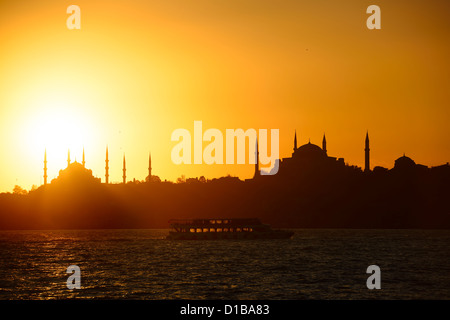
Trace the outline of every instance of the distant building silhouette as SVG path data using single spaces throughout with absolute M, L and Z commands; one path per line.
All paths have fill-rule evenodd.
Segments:
M 44 159 L 44 185 L 47 185 L 47 177 L 48 179 L 47 170 L 47 161 L 46 150 L 45 148 Z
M 149 174 L 148 175 L 150 179 L 152 175 L 152 171 L 151 158 L 151 153 L 149 153 L 149 165 L 148 170 Z
M 83 167 L 85 167 L 85 157 L 84 146 L 83 148 L 82 163 Z
M 415 161 L 408 157 L 404 155 L 396 160 L 395 159 L 394 169 L 399 169 L 401 170 L 406 169 L 410 169 L 415 167 L 416 165 Z
M 76 185 L 82 183 L 88 183 L 92 182 L 101 183 L 101 178 L 95 178 L 92 173 L 92 170 L 86 168 L 81 164 L 76 161 L 74 161 L 67 166 L 67 168 L 60 170 L 58 177 L 52 180 L 52 183 L 58 183 L 58 182 L 74 184 Z
M 296 131 L 295 129 L 294 140 L 294 146 L 293 150 L 294 152 L 297 148 L 297 136 Z
M 124 153 L 123 160 L 123 184 L 126 184 L 126 164 L 125 155 Z
M 108 184 L 109 182 L 109 168 L 108 151 L 108 145 L 106 148 L 106 157 L 105 164 L 106 162 L 105 171 L 105 183 Z
M 256 138 L 256 143 L 255 158 L 255 162 L 254 177 L 252 178 L 256 178 L 260 176 L 261 175 L 259 169 L 259 155 L 258 142 Z
M 310 142 L 299 147 L 297 147 L 297 135 L 295 130 L 293 152 L 291 157 L 281 159 L 275 164 L 279 166 L 279 175 L 287 177 L 289 176 L 298 174 L 302 172 L 309 172 L 323 169 L 330 170 L 345 166 L 344 159 L 342 158 L 337 159 L 337 158 L 328 156 L 327 151 L 327 145 L 325 133 L 322 142 L 322 148 Z
M 391 171 L 402 175 L 413 177 L 417 174 L 420 173 L 424 173 L 431 169 L 424 165 L 420 164 L 418 164 L 413 160 L 409 157 L 405 156 L 405 154 L 403 154 L 403 156 L 395 160 L 394 167 Z
M 366 134 L 365 145 L 365 167 L 364 171 L 367 172 L 371 171 L 370 170 L 370 152 L 369 141 L 368 130 Z
M 86 169 L 85 155 L 85 151 L 83 147 L 82 159 L 82 163 L 78 163 L 77 161 L 71 162 L 70 155 L 70 148 L 68 151 L 67 166 L 64 170 L 68 169 L 73 172 L 74 164 L 79 165 Z M 109 155 L 108 146 L 106 146 L 105 173 L 105 184 L 110 184 L 109 177 Z M 149 164 L 148 171 L 149 175 L 146 179 L 146 181 L 156 181 L 160 181 L 159 177 L 155 176 L 153 177 L 154 179 L 152 180 L 152 172 L 151 153 L 149 153 Z M 47 185 L 48 181 L 47 166 L 47 154 L 45 148 L 44 155 L 44 169 L 43 167 L 44 173 L 44 185 Z M 127 180 L 126 171 L 126 157 L 124 153 L 123 158 L 123 167 L 122 184 L 126 184 Z M 67 172 L 60 170 L 60 174 L 61 173 Z M 132 180 L 136 183 L 136 178 Z M 89 169 L 88 172 L 93 173 Z M 77 172 L 83 172 L 78 170 Z

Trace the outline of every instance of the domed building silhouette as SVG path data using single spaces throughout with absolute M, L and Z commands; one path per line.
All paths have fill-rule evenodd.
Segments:
M 395 160 L 394 169 L 401 169 L 399 170 L 407 169 L 411 169 L 416 167 L 416 165 L 415 161 L 408 157 L 404 154 L 403 156 Z
M 425 172 L 429 170 L 430 169 L 426 166 L 421 164 L 418 164 L 413 160 L 409 157 L 405 156 L 405 153 L 403 156 L 395 160 L 394 166 L 391 170 L 395 173 L 399 173 L 407 175 L 410 175 L 414 173 Z
M 87 183 L 91 183 L 93 182 L 100 183 L 102 179 L 94 177 L 91 170 L 85 168 L 85 160 L 84 149 L 83 152 L 83 158 L 82 163 L 78 163 L 77 161 L 71 162 L 70 157 L 70 150 L 68 153 L 68 157 L 67 162 L 68 164 L 66 168 L 59 171 L 58 177 L 52 180 L 52 183 L 81 183 L 79 184 Z
M 297 158 L 317 160 L 323 159 L 327 157 L 327 152 L 318 146 L 309 142 L 308 143 L 303 145 L 295 150 L 294 151 L 292 155 L 293 158 Z
M 325 134 L 324 134 L 322 142 L 322 148 L 315 144 L 311 143 L 311 141 L 297 148 L 297 135 L 295 131 L 294 140 L 293 152 L 291 157 L 281 159 L 279 163 L 279 175 L 282 176 L 307 172 L 311 172 L 322 171 L 322 172 L 345 167 L 344 158 L 329 157 L 327 153 L 327 144 Z
M 65 169 L 60 170 L 57 178 L 52 179 L 52 183 L 61 181 L 66 182 L 70 181 L 87 182 L 97 182 L 101 183 L 101 178 L 94 177 L 92 170 L 86 168 L 85 163 L 85 153 L 83 148 L 82 162 L 80 163 L 75 160 L 74 162 L 71 162 L 70 155 L 70 150 L 68 151 L 67 166 Z M 149 160 L 148 175 L 144 180 L 148 182 L 156 181 L 160 181 L 159 177 L 152 175 L 151 153 L 149 156 Z M 105 170 L 105 177 L 104 184 L 110 184 L 109 175 L 109 162 L 108 147 L 106 147 Z M 48 178 L 47 169 L 47 152 L 45 149 L 44 158 L 44 186 L 47 185 Z M 125 153 L 123 156 L 123 169 L 122 184 L 127 184 L 126 168 Z
M 292 156 L 287 158 L 277 159 L 275 163 L 274 171 L 276 176 L 290 177 L 288 176 L 307 173 L 316 173 L 320 174 L 337 173 L 347 168 L 348 169 L 355 170 L 360 172 L 362 169 L 356 166 L 349 166 L 345 164 L 344 158 L 332 157 L 328 155 L 326 137 L 324 133 L 322 144 L 322 148 L 315 144 L 313 144 L 309 139 L 308 143 L 298 147 L 297 144 L 297 135 L 295 130 L 294 137 L 294 143 Z M 367 131 L 365 141 L 365 146 L 364 150 L 365 154 L 365 162 L 364 173 L 371 173 L 370 164 L 370 157 L 369 136 Z M 263 176 L 274 176 L 270 173 L 260 174 L 259 163 L 257 160 L 255 167 L 253 179 Z M 256 151 L 257 159 L 258 159 L 258 151 Z

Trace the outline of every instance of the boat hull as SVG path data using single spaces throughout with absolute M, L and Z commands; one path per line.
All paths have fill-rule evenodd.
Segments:
M 270 239 L 288 239 L 293 236 L 293 232 L 281 230 L 276 231 L 260 232 L 201 232 L 197 233 L 189 232 L 175 232 L 171 231 L 167 237 L 167 239 L 172 240 L 209 240 L 234 239 L 239 240 Z

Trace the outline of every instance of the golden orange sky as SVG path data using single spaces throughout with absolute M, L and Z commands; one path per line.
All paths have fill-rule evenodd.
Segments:
M 450 162 L 449 108 L 450 96 L 450 26 L 448 1 L 334 1 L 314 0 L 270 1 L 254 0 L 72 1 L 2 1 L 0 5 L 0 192 L 9 191 L 17 184 L 27 189 L 43 183 L 43 155 L 47 148 L 49 181 L 65 167 L 69 147 L 73 160 L 81 161 L 83 146 L 86 154 L 86 166 L 104 181 L 105 147 L 109 147 L 110 182 L 122 182 L 122 156 L 126 154 L 128 179 L 144 180 L 147 174 L 148 152 L 152 154 L 153 173 L 163 179 L 174 180 L 183 174 L 187 177 L 205 176 L 211 178 L 229 174 L 249 179 L 253 174 L 254 165 L 174 165 L 171 160 L 171 151 L 176 143 L 169 140 L 174 129 L 185 128 L 193 132 L 194 120 L 202 120 L 204 129 L 280 129 L 280 157 L 291 156 L 294 130 L 298 132 L 299 145 L 310 141 L 320 145 L 325 131 L 329 156 L 344 157 L 348 164 L 364 166 L 364 140 L 367 129 L 370 136 L 371 166 L 392 167 L 395 159 L 405 153 L 419 163 L 432 166 Z M 381 7 L 381 30 L 368 30 L 366 9 L 371 3 Z M 68 30 L 66 9 L 72 3 L 81 8 L 81 30 Z

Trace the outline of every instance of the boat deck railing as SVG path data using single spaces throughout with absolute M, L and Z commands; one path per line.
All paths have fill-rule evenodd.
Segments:
M 173 226 L 189 226 L 187 225 L 196 226 L 224 226 L 224 227 L 228 226 L 249 225 L 260 225 L 262 224 L 260 220 L 256 218 L 231 218 L 229 219 L 222 218 L 218 219 L 175 219 L 169 220 L 169 224 Z

